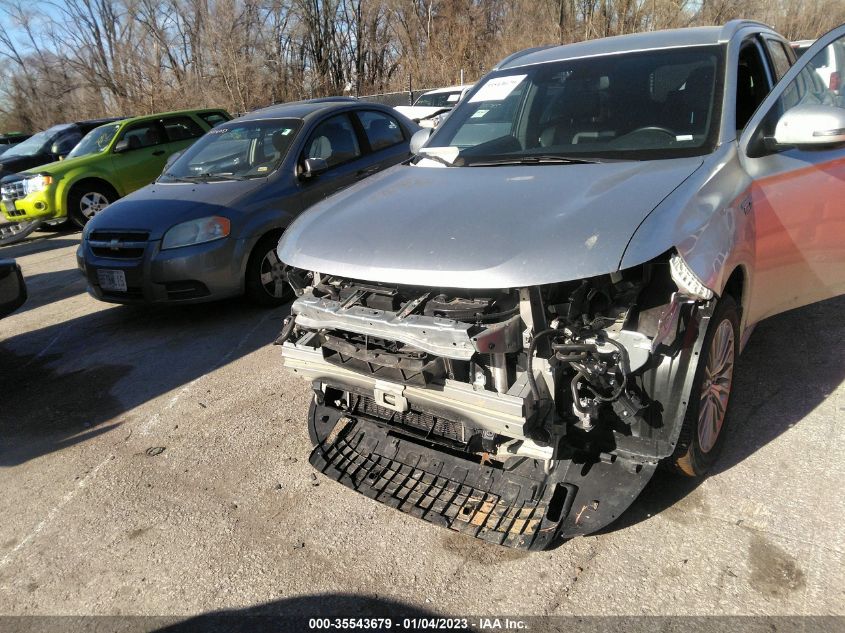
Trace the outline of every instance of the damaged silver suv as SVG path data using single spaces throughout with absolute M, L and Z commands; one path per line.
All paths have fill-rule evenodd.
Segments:
M 845 26 L 829 33 L 797 62 L 786 40 L 762 24 L 737 20 L 724 26 L 638 34 L 514 54 L 481 80 L 437 130 L 417 132 L 410 160 L 324 201 L 290 225 L 277 250 L 298 296 L 280 337 L 285 367 L 310 381 L 315 395 L 307 421 L 314 447 L 310 463 L 328 476 L 378 501 L 428 521 L 496 543 L 531 550 L 547 548 L 555 539 L 594 532 L 621 516 L 661 464 L 691 476 L 702 476 L 716 459 L 723 437 L 736 360 L 755 323 L 771 315 L 845 292 L 845 104 L 842 93 L 820 83 L 810 61 L 828 45 L 845 38 Z

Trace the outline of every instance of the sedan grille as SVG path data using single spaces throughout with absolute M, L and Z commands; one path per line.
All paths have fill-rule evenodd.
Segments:
M 148 242 L 149 232 L 139 231 L 109 231 L 101 230 L 92 232 L 88 238 L 88 244 L 94 254 L 99 257 L 117 259 L 138 259 L 142 257 Z

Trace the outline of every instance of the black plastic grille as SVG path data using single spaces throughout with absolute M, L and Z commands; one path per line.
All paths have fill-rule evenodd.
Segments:
M 468 440 L 466 428 L 462 423 L 435 416 L 431 414 L 419 411 L 411 410 L 404 412 L 399 412 L 379 406 L 373 399 L 366 396 L 352 396 L 356 399 L 354 411 L 358 413 L 390 423 L 411 428 L 418 431 L 427 436 L 432 435 L 443 438 L 462 444 L 466 444 Z
M 500 545 L 530 550 L 545 549 L 553 540 L 566 513 L 551 512 L 552 498 L 558 496 L 563 505 L 575 492 L 565 485 L 549 485 L 462 460 L 391 437 L 387 432 L 361 420 L 353 421 L 348 419 L 339 422 L 330 436 L 313 450 L 309 462 L 327 476 L 379 502 L 426 521 Z
M 117 259 L 140 259 L 144 254 L 149 236 L 149 232 L 141 231 L 103 231 L 93 231 L 88 237 L 89 246 L 94 254 L 99 257 Z

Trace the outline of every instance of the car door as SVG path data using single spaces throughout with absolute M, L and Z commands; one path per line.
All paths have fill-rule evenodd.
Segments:
M 373 161 L 372 154 L 365 154 L 361 138 L 348 112 L 332 116 L 318 123 L 307 140 L 299 161 L 300 168 L 306 158 L 320 158 L 326 161 L 329 169 L 325 172 L 308 179 L 300 179 L 302 207 L 306 208 L 366 176 Z
M 358 123 L 365 138 L 368 152 L 372 154 L 372 158 L 365 169 L 362 177 L 368 176 L 400 162 L 409 156 L 407 133 L 396 118 L 384 112 L 373 110 L 362 110 L 354 112 Z
M 827 55 L 828 46 L 842 44 L 845 39 L 845 24 L 821 38 L 792 66 L 750 119 L 740 139 L 740 160 L 753 181 L 750 190 L 742 205 L 743 211 L 752 216 L 754 269 L 752 274 L 747 322 L 752 323 L 771 315 L 845 293 L 845 147 L 845 143 L 805 146 L 775 146 L 773 139 L 778 122 L 785 113 L 799 106 L 819 105 L 838 116 L 845 107 L 845 97 L 840 90 L 831 90 L 819 79 L 812 62 L 817 55 Z
M 168 140 L 164 128 L 158 120 L 151 120 L 131 124 L 124 129 L 116 142 L 113 152 L 113 163 L 117 177 L 123 189 L 122 194 L 125 195 L 151 182 L 162 172 L 168 153 Z

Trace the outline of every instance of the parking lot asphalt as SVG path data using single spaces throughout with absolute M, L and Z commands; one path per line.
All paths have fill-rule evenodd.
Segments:
M 345 615 L 367 601 L 388 600 L 439 614 L 735 614 L 800 615 L 845 614 L 845 458 L 845 327 L 843 298 L 788 313 L 760 324 L 741 360 L 732 405 L 728 444 L 712 476 L 701 483 L 660 474 L 623 518 L 600 534 L 571 540 L 550 551 L 532 554 L 495 547 L 417 520 L 364 498 L 314 472 L 308 463 L 309 442 L 304 422 L 310 395 L 308 385 L 282 370 L 278 349 L 271 346 L 289 307 L 261 311 L 240 300 L 185 307 L 128 307 L 103 304 L 88 296 L 73 257 L 80 235 L 44 233 L 0 251 L 0 256 L 19 259 L 31 293 L 24 307 L 0 324 L 0 614 L 131 614 L 188 615 L 228 609 L 262 609 Z

